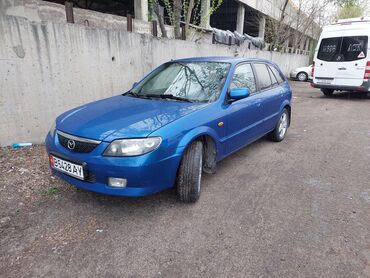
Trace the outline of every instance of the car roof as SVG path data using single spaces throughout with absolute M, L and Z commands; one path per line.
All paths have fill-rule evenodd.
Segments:
M 210 56 L 208 57 L 199 57 L 185 58 L 181 59 L 171 60 L 171 62 L 222 62 L 226 63 L 237 64 L 241 62 L 261 62 L 273 64 L 272 62 L 264 59 L 258 58 L 235 57 L 219 56 Z

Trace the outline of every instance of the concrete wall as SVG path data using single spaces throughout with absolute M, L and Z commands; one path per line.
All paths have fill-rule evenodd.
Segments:
M 118 94 L 130 88 L 133 82 L 138 80 L 146 73 L 162 63 L 171 59 L 183 57 L 218 55 L 255 57 L 261 57 L 275 61 L 286 74 L 293 68 L 308 64 L 308 56 L 263 51 L 249 50 L 244 46 L 238 48 L 211 44 L 199 44 L 188 41 L 157 39 L 145 34 L 130 33 L 123 31 L 94 28 L 81 25 L 50 22 L 33 22 L 21 17 L 11 16 L 5 16 L 0 14 L 0 145 L 4 146 L 16 142 L 31 142 L 38 143 L 42 142 L 54 118 L 59 114 L 69 109 L 84 103 Z
M 0 0 L 0 14 L 1 14 L 25 18 L 33 22 L 41 22 L 48 21 L 58 23 L 65 23 L 66 21 L 65 6 L 55 3 L 38 0 Z M 74 7 L 73 10 L 75 24 L 79 24 L 92 27 L 111 29 L 127 30 L 127 21 L 126 17 L 103 13 Z M 150 22 L 145 21 L 135 18 L 133 21 L 133 31 L 137 33 L 142 33 L 151 34 L 152 30 L 152 26 Z M 167 36 L 170 38 L 174 37 L 174 32 L 172 26 L 167 26 L 166 24 Z M 161 32 L 158 25 L 158 35 L 161 36 Z

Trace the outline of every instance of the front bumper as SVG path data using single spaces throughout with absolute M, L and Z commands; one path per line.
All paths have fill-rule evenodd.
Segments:
M 298 72 L 290 72 L 290 78 L 292 79 L 296 79 L 297 77 Z
M 173 186 L 175 182 L 176 178 L 177 169 L 181 159 L 179 154 L 164 158 L 159 158 L 160 156 L 156 153 L 159 149 L 145 155 L 133 157 L 108 157 L 102 156 L 103 152 L 110 143 L 104 142 L 100 143 L 91 153 L 80 153 L 72 152 L 59 144 L 57 135 L 53 138 L 48 134 L 45 141 L 47 152 L 66 160 L 77 163 L 86 164 L 84 168 L 87 171 L 88 175 L 85 181 L 80 180 L 51 168 L 52 173 L 65 181 L 79 188 L 109 195 L 128 196 L 143 196 L 152 194 Z M 108 177 L 125 178 L 127 181 L 127 186 L 123 188 L 116 188 L 108 185 Z

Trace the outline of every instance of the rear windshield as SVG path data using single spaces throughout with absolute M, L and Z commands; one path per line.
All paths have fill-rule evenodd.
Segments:
M 322 39 L 319 49 L 317 58 L 324 61 L 331 61 L 335 62 L 346 61 L 353 61 L 365 58 L 367 56 L 368 40 L 368 36 L 347 36 L 345 37 L 340 37 L 328 38 Z

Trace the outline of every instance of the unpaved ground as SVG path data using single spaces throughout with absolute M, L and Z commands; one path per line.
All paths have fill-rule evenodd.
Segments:
M 370 98 L 349 96 L 344 94 L 325 99 L 318 90 L 310 88 L 308 83 L 294 83 L 293 121 L 286 140 L 281 143 L 274 143 L 262 139 L 218 164 L 218 174 L 204 177 L 201 199 L 194 205 L 178 204 L 173 189 L 150 197 L 136 199 L 109 197 L 75 189 L 63 182 L 50 176 L 45 152 L 42 146 L 18 150 L 0 149 L 0 277 L 162 277 L 330 277 L 370 277 Z

